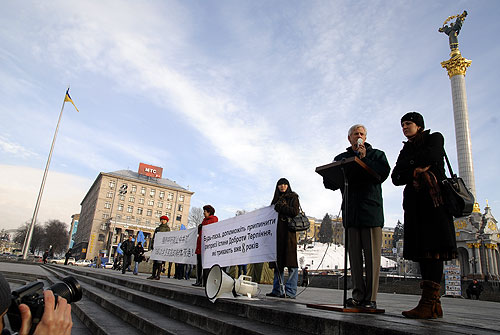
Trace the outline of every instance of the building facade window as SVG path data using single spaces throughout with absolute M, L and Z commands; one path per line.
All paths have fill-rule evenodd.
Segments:
M 167 198 L 169 200 L 173 200 L 174 194 L 170 192 L 169 191 Z
M 137 209 L 137 214 L 142 215 L 143 213 L 143 208 L 139 207 Z
M 179 195 L 179 201 L 182 202 L 184 201 L 184 195 Z
M 127 221 L 130 221 L 131 220 L 131 216 L 126 216 Z
M 104 205 L 104 208 L 109 209 L 111 208 L 111 203 L 110 202 L 106 202 Z
M 163 206 L 163 201 L 158 201 L 157 206 L 160 208 L 164 207 Z
M 144 200 L 145 202 L 144 198 L 140 198 L 139 200 L 139 204 L 144 204 Z
M 98 241 L 100 242 L 104 241 L 105 237 L 105 235 L 103 234 L 99 234 L 98 237 Z
M 160 191 L 159 193 L 159 197 L 160 199 L 164 199 L 165 195 L 165 192 L 164 191 Z
M 154 201 L 155 200 L 152 199 L 148 200 L 148 204 L 149 206 L 153 206 L 154 205 Z
M 146 194 L 146 187 L 141 187 L 141 194 L 144 195 Z
M 123 211 L 123 209 L 124 205 L 121 203 L 119 203 L 118 206 L 118 211 Z
M 152 209 L 148 209 L 147 212 L 146 216 L 147 215 L 148 216 L 152 216 Z
M 109 218 L 109 214 L 107 213 L 103 213 L 102 218 L 105 219 Z
M 165 214 L 168 218 L 169 216 L 169 220 L 171 217 L 171 213 L 170 212 L 166 212 Z
M 136 193 L 137 189 L 137 186 L 136 185 L 132 185 L 131 188 L 131 193 Z
M 162 211 L 158 211 L 160 210 L 156 211 L 156 215 L 154 215 L 158 218 L 162 215 Z
M 172 203 L 167 203 L 166 205 L 166 209 L 167 209 L 171 210 L 172 208 Z
M 147 219 L 146 221 L 145 219 L 145 224 L 148 225 L 150 225 L 151 221 Z
M 109 188 L 113 189 L 114 188 L 116 184 L 114 180 L 110 180 L 109 183 Z
M 106 197 L 108 198 L 112 198 L 114 193 L 110 191 L 108 192 L 107 193 Z
M 129 205 L 127 209 L 127 211 L 128 213 L 132 213 L 133 211 L 133 206 Z
M 156 192 L 156 190 L 155 189 L 151 189 L 150 192 L 150 196 L 153 197 L 155 196 Z
M 178 214 L 176 217 L 176 221 L 181 221 L 182 219 L 182 215 Z
M 134 196 L 130 196 L 129 198 L 129 202 L 130 202 L 134 203 L 135 201 L 135 197 Z
M 136 220 L 136 224 L 140 224 L 141 222 L 141 218 L 137 218 Z
M 121 214 L 117 214 L 116 217 L 117 221 L 118 220 L 122 218 Z
M 183 211 L 183 205 L 179 204 L 178 207 L 178 211 Z
M 119 198 L 119 200 L 124 201 L 125 200 L 125 196 L 124 195 L 120 195 Z

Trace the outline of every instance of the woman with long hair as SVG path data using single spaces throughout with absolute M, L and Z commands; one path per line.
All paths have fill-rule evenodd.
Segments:
M 403 196 L 404 222 L 404 241 L 403 258 L 419 263 L 422 280 L 420 285 L 422 289 L 422 295 L 417 307 L 411 310 L 402 312 L 404 316 L 409 318 L 424 319 L 438 318 L 443 316 L 440 298 L 440 286 L 443 270 L 443 262 L 455 258 L 457 254 L 456 241 L 453 218 L 445 208 L 441 192 L 441 181 L 445 179 L 444 160 L 444 137 L 438 132 L 432 133 L 425 129 L 423 116 L 416 112 L 409 112 L 402 117 L 401 122 L 402 130 L 408 141 L 404 143 L 391 176 L 394 186 L 405 185 Z
M 274 297 L 288 298 L 295 299 L 297 289 L 298 273 L 297 250 L 297 242 L 296 233 L 288 230 L 288 219 L 296 216 L 299 212 L 299 198 L 297 194 L 293 192 L 287 179 L 282 178 L 277 181 L 273 199 L 271 203 L 278 213 L 278 221 L 276 234 L 277 236 L 277 261 L 274 263 L 270 263 L 270 268 L 274 268 L 274 274 L 273 289 L 271 293 L 266 294 L 267 296 Z M 288 280 L 284 285 L 284 268 L 288 267 Z

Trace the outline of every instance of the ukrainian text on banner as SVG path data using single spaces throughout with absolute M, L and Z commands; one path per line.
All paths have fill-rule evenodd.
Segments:
M 266 262 L 271 262 L 276 260 L 276 230 L 278 214 L 274 209 L 274 206 L 270 206 L 215 223 L 203 226 L 202 235 L 202 256 L 203 268 L 210 268 L 213 264 L 218 264 L 223 267 L 225 266 Z
M 186 264 L 196 264 L 196 257 L 195 252 L 197 236 L 197 228 L 185 230 L 166 232 L 158 232 L 155 237 L 154 244 L 154 248 L 152 251 L 150 259 L 155 260 L 165 261 Z

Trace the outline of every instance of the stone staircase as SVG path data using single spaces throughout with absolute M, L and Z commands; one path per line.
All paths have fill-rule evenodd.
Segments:
M 248 334 L 406 334 L 438 333 L 446 335 L 457 334 L 492 334 L 491 330 L 440 320 L 428 321 L 406 319 L 398 314 L 390 313 L 374 315 L 366 314 L 340 313 L 307 308 L 305 304 L 316 300 L 299 297 L 297 300 L 270 298 L 261 293 L 256 300 L 236 299 L 219 299 L 213 304 L 205 297 L 204 290 L 190 286 L 191 282 L 164 279 L 160 281 L 147 280 L 144 274 L 137 276 L 123 275 L 115 271 L 54 265 L 42 265 L 44 275 L 27 274 L 8 272 L 8 281 L 13 285 L 20 286 L 37 279 L 42 280 L 48 285 L 61 280 L 64 276 L 73 275 L 80 283 L 84 292 L 82 300 L 72 304 L 73 320 L 73 335 L 106 334 Z M 397 304 L 402 297 L 390 300 Z M 331 295 L 326 290 L 323 294 Z
M 327 312 L 309 309 L 302 305 L 279 299 L 253 300 L 218 299 L 214 305 L 206 297 L 203 290 L 193 287 L 181 286 L 134 277 L 124 276 L 108 271 L 91 271 L 83 268 L 46 265 L 43 267 L 59 280 L 68 275 L 74 276 L 81 284 L 84 296 L 80 302 L 74 303 L 73 311 L 93 334 L 230 334 L 254 335 L 258 334 L 340 334 L 347 330 L 349 334 L 401 334 L 401 332 L 392 332 L 387 329 L 375 329 L 370 325 L 354 325 L 349 322 L 339 322 L 335 320 L 323 318 L 319 315 Z

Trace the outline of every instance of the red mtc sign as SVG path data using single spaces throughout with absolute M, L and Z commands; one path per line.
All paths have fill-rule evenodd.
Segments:
M 144 175 L 155 178 L 161 178 L 162 176 L 162 168 L 142 163 L 140 163 L 138 173 L 142 175 Z

